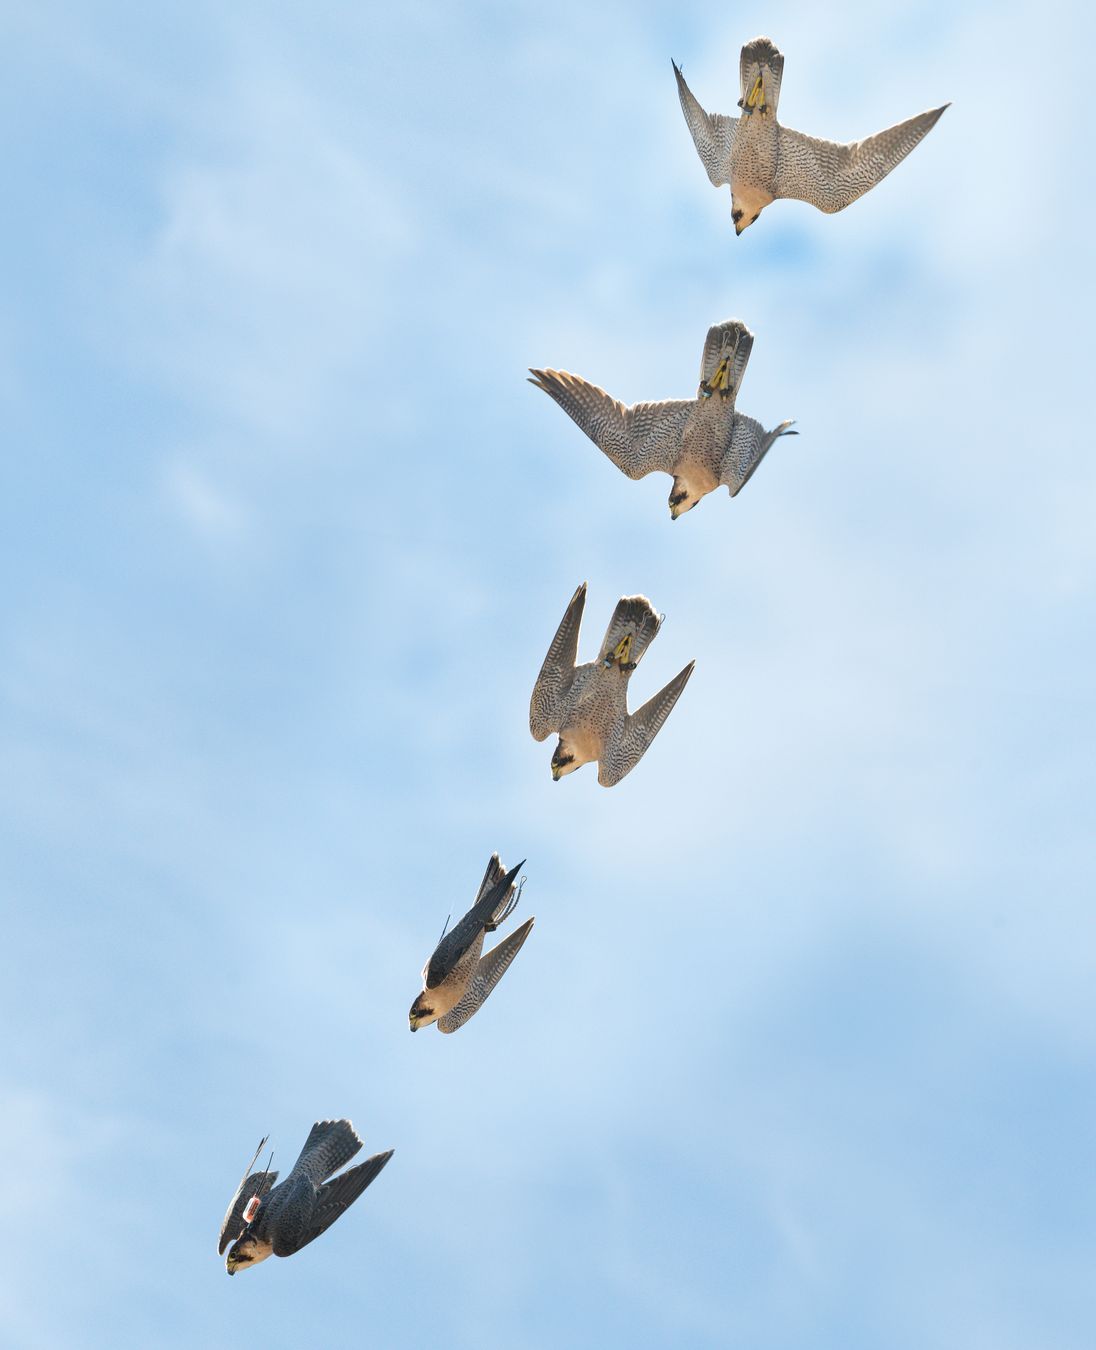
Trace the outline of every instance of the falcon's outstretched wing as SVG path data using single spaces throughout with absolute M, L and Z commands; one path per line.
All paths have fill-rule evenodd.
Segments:
M 638 764 L 667 718 L 693 672 L 695 662 L 690 662 L 681 672 L 634 714 L 626 717 L 620 734 L 606 742 L 599 761 L 598 780 L 602 786 L 611 787 L 617 783 Z
M 320 1186 L 311 1213 L 298 1222 L 294 1221 L 296 1215 L 288 1215 L 278 1226 L 273 1239 L 274 1254 L 283 1257 L 294 1254 L 323 1233 L 362 1193 L 383 1169 L 395 1151 L 389 1150 L 374 1156 Z
M 805 201 L 828 213 L 840 211 L 875 186 L 901 162 L 934 126 L 949 104 L 927 111 L 858 142 L 843 144 L 814 138 L 782 126 L 778 127 L 778 166 L 773 190 L 775 198 L 790 198 Z
M 709 114 L 701 106 L 688 87 L 678 66 L 672 62 L 676 78 L 681 106 L 696 149 L 712 184 L 717 187 L 730 183 L 730 162 L 738 120 L 719 114 Z
M 525 941 L 534 924 L 535 916 L 527 920 L 480 959 L 467 989 L 457 1004 L 446 1014 L 438 1020 L 439 1031 L 449 1034 L 456 1031 L 479 1010 L 511 963 Z
M 728 487 L 731 497 L 736 496 L 750 479 L 775 441 L 783 435 L 799 435 L 791 429 L 794 425 L 794 421 L 785 421 L 771 431 L 766 431 L 758 421 L 743 414 L 735 413 L 731 441 L 724 456 L 721 466 L 720 483 Z
M 530 708 L 530 730 L 535 740 L 541 741 L 554 732 L 558 732 L 565 698 L 571 687 L 575 669 L 579 633 L 588 584 L 583 582 L 576 590 L 560 623 L 538 675 L 531 697 Z
M 254 1196 L 261 1201 L 274 1185 L 278 1176 L 278 1171 L 268 1171 L 250 1172 L 252 1166 L 268 1142 L 268 1136 L 262 1139 L 225 1214 L 220 1231 L 218 1253 L 223 1255 L 227 1248 L 241 1236 L 247 1225 L 243 1215 Z
M 578 376 L 563 371 L 531 369 L 531 382 L 550 395 L 615 465 L 631 479 L 639 479 L 654 471 L 671 473 L 679 452 L 685 424 L 696 402 L 678 400 L 639 403 L 627 406 L 614 399 L 603 390 Z

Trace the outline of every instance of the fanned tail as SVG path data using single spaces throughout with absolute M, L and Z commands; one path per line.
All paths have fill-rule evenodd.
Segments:
M 708 332 L 702 357 L 699 392 L 701 397 L 710 397 L 717 392 L 724 398 L 736 399 L 751 354 L 754 337 L 745 324 L 736 319 L 712 326 Z
M 310 1171 L 324 1178 L 330 1176 L 358 1153 L 364 1144 L 348 1119 L 318 1121 L 312 1127 L 295 1166 L 306 1164 Z
M 634 668 L 659 630 L 662 621 L 645 595 L 621 597 L 617 604 L 600 648 L 599 658 L 606 666 L 617 662 L 624 668 Z
M 738 104 L 745 116 L 761 113 L 775 118 L 777 112 L 784 61 L 783 55 L 767 37 L 759 37 L 744 45 L 741 52 L 740 69 L 741 97 Z

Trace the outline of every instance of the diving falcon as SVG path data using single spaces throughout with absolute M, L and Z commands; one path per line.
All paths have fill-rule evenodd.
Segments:
M 710 327 L 702 353 L 698 392 L 694 399 L 636 403 L 628 407 L 577 375 L 551 369 L 531 369 L 531 382 L 548 394 L 623 473 L 634 481 L 653 472 L 665 472 L 673 477 L 668 503 L 672 521 L 693 508 L 702 497 L 724 485 L 734 498 L 748 482 L 775 441 L 783 435 L 795 435 L 792 421 L 784 421 L 771 430 L 736 410 L 736 400 L 755 337 L 742 321 L 730 320 Z
M 276 1185 L 278 1171 L 250 1171 L 268 1141 L 262 1139 L 222 1222 L 218 1250 L 223 1255 L 228 1247 L 226 1267 L 230 1275 L 261 1262 L 272 1255 L 291 1256 L 323 1233 L 365 1190 L 390 1160 L 394 1150 L 379 1153 L 338 1176 L 332 1175 L 359 1152 L 364 1144 L 348 1119 L 316 1121 L 295 1164 L 283 1183 Z
M 714 186 L 730 185 L 732 197 L 732 221 L 739 236 L 775 198 L 790 198 L 804 201 L 827 213 L 839 212 L 879 183 L 919 144 L 950 104 L 928 110 L 861 141 L 845 144 L 818 139 L 779 124 L 776 119 L 785 57 L 767 37 L 758 37 L 741 48 L 739 118 L 706 112 L 689 89 L 677 64 L 673 63 L 682 109 L 698 154 Z
M 423 989 L 410 1008 L 409 1023 L 411 1032 L 436 1021 L 440 1032 L 454 1033 L 480 1009 L 514 959 L 534 926 L 533 915 L 487 953 L 481 956 L 485 935 L 496 930 L 515 910 L 523 888 L 514 882 L 525 860 L 506 873 L 496 852 L 490 859 L 472 907 L 452 930 L 443 934 L 422 972 Z
M 600 647 L 598 660 L 576 666 L 578 640 L 587 587 L 585 582 L 575 592 L 554 637 L 535 684 L 530 703 L 530 731 L 538 742 L 555 732 L 559 738 L 550 763 L 554 782 L 588 762 L 598 761 L 598 783 L 611 788 L 636 766 L 665 722 L 690 677 L 695 665 L 692 661 L 633 715 L 627 712 L 627 687 L 632 674 L 663 622 L 647 598 L 641 595 L 620 598 Z

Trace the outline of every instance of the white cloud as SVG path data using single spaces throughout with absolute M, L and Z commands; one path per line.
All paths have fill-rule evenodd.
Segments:
M 93 67 L 114 108 L 136 89 L 152 123 L 131 235 L 111 255 L 95 320 L 150 474 L 120 461 L 71 415 L 73 501 L 44 548 L 29 528 L 21 538 L 28 585 L 5 650 L 5 688 L 22 724 L 6 791 L 26 900 L 16 938 L 28 952 L 67 914 L 83 945 L 65 947 L 60 1019 L 124 1116 L 149 1111 L 148 1162 L 177 1140 L 188 1175 L 163 1267 L 103 1272 L 102 1291 L 141 1318 L 169 1305 L 181 1343 L 235 1343 L 241 1306 L 270 1343 L 301 1343 L 304 1309 L 336 1344 L 367 1316 L 379 1342 L 429 1321 L 458 1344 L 574 1344 L 575 1326 L 631 1343 L 871 1344 L 900 1324 L 917 1347 L 950 1344 L 933 1308 L 958 1308 L 965 1343 L 1080 1345 L 1045 1316 L 1002 1298 L 1033 1270 L 1042 1296 L 1081 1306 L 1064 1234 L 1011 1181 L 1028 1174 L 1057 1197 L 1076 1139 L 1062 1125 L 1092 1112 L 1070 1064 L 1091 1052 L 1092 968 L 1084 813 L 1094 760 L 1087 740 L 1092 461 L 1083 435 L 1060 433 L 1084 401 L 1072 257 L 1080 203 L 1034 223 L 1000 200 L 1011 153 L 984 139 L 1022 89 L 1031 45 L 1019 11 L 954 18 L 910 8 L 833 17 L 754 7 L 716 29 L 707 8 L 475 12 L 420 8 L 399 25 L 323 9 L 297 27 L 257 7 L 235 20 L 200 12 L 200 60 L 175 61 L 142 33 Z M 740 241 L 695 159 L 674 100 L 669 55 L 727 112 L 741 37 L 767 28 L 786 50 L 788 117 L 819 134 L 860 135 L 940 98 L 957 100 L 934 134 L 878 191 L 835 220 L 777 205 Z M 523 377 L 525 364 L 566 365 L 629 399 L 687 393 L 707 323 L 736 313 L 758 331 L 744 409 L 800 423 L 738 500 L 717 496 L 671 528 L 661 482 L 627 483 Z M 641 700 L 695 655 L 696 676 L 643 766 L 609 794 L 586 771 L 555 786 L 524 725 L 530 681 L 567 598 L 588 577 L 587 651 L 619 594 L 644 589 L 668 619 L 634 683 Z M 391 1170 L 321 1250 L 229 1283 L 208 1242 L 253 1129 L 277 1128 L 283 1158 L 315 1113 L 345 1111 L 398 1151 Z M 461 907 L 492 848 L 530 857 L 525 907 L 538 929 L 485 1014 L 453 1040 L 405 1031 L 417 970 L 447 911 Z M 159 525 L 165 503 L 212 544 L 263 541 L 262 567 L 241 569 L 239 548 L 187 549 Z M 110 520 L 86 486 L 112 474 L 158 498 Z M 461 1224 L 442 1256 L 423 1264 L 424 1232 L 440 1192 Z M 1005 1088 L 1042 1065 L 1047 1120 L 1026 1120 Z M 135 1178 L 110 1252 L 160 1215 Z M 27 1032 L 46 1065 L 64 1036 L 38 1025 Z M 104 1147 L 120 1171 L 131 1132 Z M 1091 1254 L 1091 1225 L 1077 1222 L 1075 1248 Z M 11 994 L 37 986 L 26 959 Z M 851 31 L 878 59 L 852 60 Z M 1030 1335 L 998 1327 L 1002 1305 Z

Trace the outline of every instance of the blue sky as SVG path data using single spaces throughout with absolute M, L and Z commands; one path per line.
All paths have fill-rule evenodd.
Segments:
M 1093 856 L 1096 475 L 1086 412 L 1092 283 L 1087 62 L 1093 24 L 1080 6 L 956 6 L 643 5 L 169 6 L 44 4 L 0 8 L 0 418 L 2 880 L 1 1341 L 18 1347 L 581 1346 L 1018 1350 L 1087 1348 L 1096 1311 Z M 671 527 L 664 478 L 629 484 L 523 376 L 529 364 L 572 368 L 626 400 L 690 395 L 706 326 L 732 316 L 757 334 L 740 406 L 766 423 L 799 419 L 738 500 L 716 495 Z M 809 132 L 851 140 L 951 98 L 939 127 L 882 186 L 837 218 L 780 203 L 736 241 L 727 193 L 710 189 L 677 108 L 671 56 L 706 107 L 732 112 L 740 43 L 761 31 L 786 52 L 781 118 Z M 694 656 L 697 673 L 641 769 L 608 793 L 588 768 L 556 786 L 525 722 L 532 681 L 567 599 L 588 579 L 586 655 L 619 594 L 645 591 L 668 620 L 633 683 L 641 701 Z M 262 1133 L 288 1165 L 314 1117 L 349 1114 L 371 1150 L 397 1149 L 385 1176 L 321 1243 L 231 1282 L 214 1250 L 222 1210 Z M 406 1011 L 444 916 L 467 905 L 491 850 L 526 866 L 535 933 L 485 1013 L 455 1038 L 407 1034 Z

